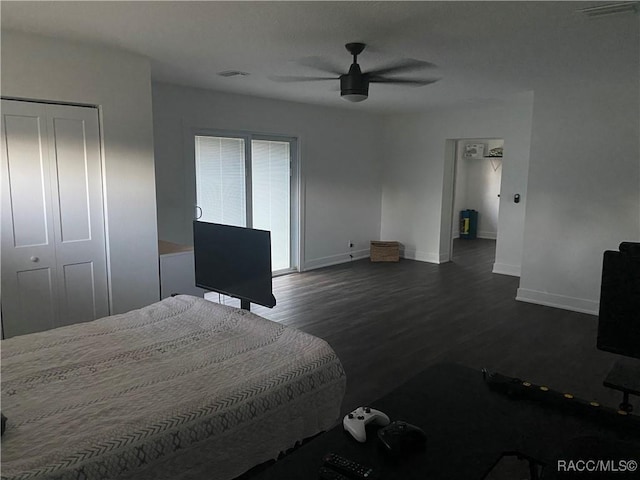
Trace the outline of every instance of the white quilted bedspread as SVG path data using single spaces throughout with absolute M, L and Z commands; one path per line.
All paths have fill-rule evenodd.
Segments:
M 295 442 L 332 426 L 337 421 L 346 383 L 343 369 L 333 349 L 323 340 L 244 311 L 188 296 L 179 296 L 124 314 L 2 341 L 2 412 L 8 417 L 7 430 L 2 438 L 2 479 L 194 479 L 227 480 L 293 446 Z

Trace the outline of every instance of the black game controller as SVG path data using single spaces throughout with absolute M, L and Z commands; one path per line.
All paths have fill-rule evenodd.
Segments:
M 379 440 L 384 447 L 385 451 L 396 456 L 402 454 L 418 451 L 424 449 L 427 437 L 425 433 L 421 428 L 403 421 L 395 421 L 377 431 Z

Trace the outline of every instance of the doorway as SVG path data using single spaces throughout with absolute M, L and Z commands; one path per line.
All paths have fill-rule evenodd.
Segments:
M 486 253 L 489 248 L 495 259 L 495 246 L 498 235 L 498 223 L 504 140 L 500 138 L 468 138 L 455 140 L 454 148 L 449 150 L 453 153 L 453 182 L 451 222 L 449 250 L 449 260 L 453 262 L 457 255 L 474 255 L 473 251 Z

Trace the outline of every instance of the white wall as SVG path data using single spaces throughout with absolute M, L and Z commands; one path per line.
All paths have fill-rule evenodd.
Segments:
M 615 80 L 605 88 L 587 85 L 560 86 L 536 93 L 536 103 L 534 111 L 529 186 L 524 244 L 523 272 L 517 299 L 594 314 L 598 312 L 603 250 L 616 249 L 621 241 L 640 241 L 639 136 L 640 131 L 638 83 L 640 79 L 636 76 L 634 85 Z
M 493 139 L 467 139 L 457 141 L 456 156 L 456 167 L 455 190 L 452 231 L 454 238 L 459 237 L 459 211 L 466 209 L 473 209 L 478 211 L 478 219 L 477 234 L 478 238 L 496 239 L 498 231 L 498 220 L 502 167 L 502 158 L 494 158 L 468 159 L 463 156 L 466 144 L 480 143 L 484 144 L 486 149 L 483 155 L 488 155 L 490 149 L 503 146 L 503 140 Z
M 2 30 L 2 97 L 83 104 L 98 106 L 100 110 L 103 148 L 103 165 L 109 270 L 110 276 L 111 313 L 121 313 L 159 300 L 158 260 L 150 74 L 149 62 L 144 58 L 112 49 L 96 48 L 51 38 Z
M 535 99 L 531 145 L 531 166 L 529 176 L 529 196 L 526 208 L 526 226 L 524 234 L 523 270 L 517 299 L 594 314 L 598 313 L 603 250 L 617 249 L 620 241 L 640 241 L 640 18 L 636 15 L 611 15 L 572 26 L 563 44 L 563 66 L 570 81 L 560 76 L 535 79 Z
M 192 244 L 192 223 L 195 199 L 195 181 L 192 153 L 183 143 L 191 142 L 190 129 L 205 128 L 230 131 L 243 131 L 298 137 L 302 175 L 305 249 L 301 267 L 308 269 L 349 260 L 348 240 L 355 242 L 353 251 L 356 256 L 368 256 L 369 241 L 379 239 L 381 201 L 379 169 L 381 121 L 373 116 L 345 109 L 333 109 L 288 102 L 236 95 L 159 83 L 153 86 L 155 144 L 159 234 L 161 239 L 186 244 Z
M 386 116 L 385 120 L 382 206 L 381 238 L 399 240 L 405 247 L 405 257 L 440 263 L 449 258 L 454 173 L 453 140 L 447 147 L 447 140 L 466 138 L 504 138 L 504 151 L 496 259 L 494 272 L 520 275 L 526 196 L 533 97 L 532 93 L 524 93 L 481 105 L 434 110 L 424 113 Z M 516 205 L 512 200 L 515 192 L 522 196 L 522 202 Z

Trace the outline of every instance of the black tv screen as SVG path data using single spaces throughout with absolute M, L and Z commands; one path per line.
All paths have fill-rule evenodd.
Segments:
M 640 358 L 640 251 L 637 244 L 623 242 L 620 246 L 620 251 L 604 251 L 601 291 L 599 313 L 597 345 L 599 349 L 626 356 Z
M 244 308 L 248 308 L 248 301 L 271 308 L 277 303 L 272 293 L 272 277 L 270 232 L 261 230 L 197 221 L 193 221 L 194 243 L 195 279 L 197 287 L 216 292 L 240 299 Z

